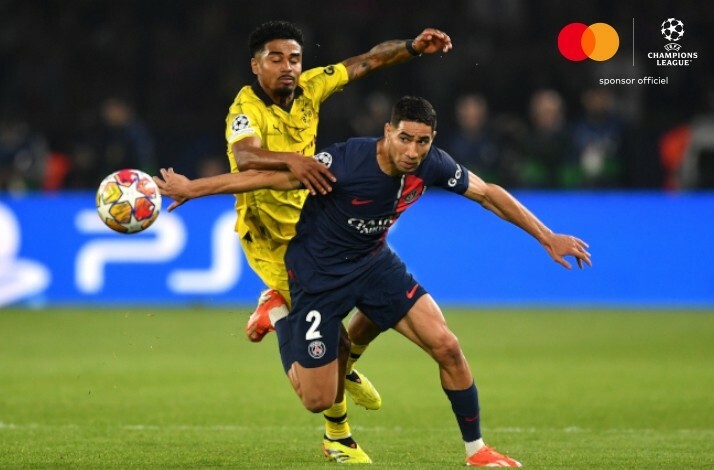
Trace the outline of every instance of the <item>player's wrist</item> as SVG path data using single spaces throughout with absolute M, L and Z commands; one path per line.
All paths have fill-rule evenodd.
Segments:
M 414 46 L 414 39 L 408 39 L 405 41 L 405 45 L 406 49 L 411 56 L 416 57 L 421 56 L 422 52 L 417 51 L 415 47 Z

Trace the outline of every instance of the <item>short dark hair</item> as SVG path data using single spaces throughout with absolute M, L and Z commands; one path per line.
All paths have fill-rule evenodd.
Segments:
M 402 121 L 408 121 L 419 122 L 430 126 L 432 130 L 436 130 L 437 121 L 436 112 L 433 106 L 425 98 L 410 96 L 404 96 L 396 102 L 392 109 L 390 124 L 395 127 Z
M 287 21 L 273 20 L 262 24 L 255 28 L 251 33 L 249 37 L 249 46 L 250 56 L 254 57 L 256 53 L 262 50 L 266 43 L 276 39 L 286 39 L 295 40 L 302 48 L 304 40 L 302 31 L 294 24 Z

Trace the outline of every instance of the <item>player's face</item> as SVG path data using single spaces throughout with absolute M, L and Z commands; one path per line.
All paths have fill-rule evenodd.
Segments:
M 251 61 L 252 72 L 256 75 L 261 86 L 269 95 L 283 98 L 291 96 L 296 88 L 299 76 L 302 70 L 302 48 L 295 40 L 277 39 L 266 43 L 264 47 Z
M 385 127 L 385 135 L 388 146 L 388 152 L 391 163 L 397 172 L 402 173 L 411 173 L 415 172 L 429 151 L 436 133 L 429 125 L 423 123 L 410 121 L 400 121 L 396 127 L 392 127 L 388 122 Z

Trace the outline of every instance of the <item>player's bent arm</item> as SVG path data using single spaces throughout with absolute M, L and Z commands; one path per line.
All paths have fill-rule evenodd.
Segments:
M 464 196 L 479 203 L 486 209 L 491 211 L 503 219 L 514 224 L 533 236 L 546 250 L 554 261 L 569 269 L 571 265 L 563 257 L 567 255 L 574 256 L 581 268 L 583 262 L 591 266 L 590 255 L 585 249 L 589 246 L 580 239 L 568 235 L 556 234 L 546 226 L 531 212 L 507 191 L 498 185 L 487 183 L 473 173 L 469 171 L 469 185 Z
M 547 227 L 524 206 L 508 192 L 498 185 L 487 183 L 471 172 L 469 172 L 469 185 L 464 196 L 479 203 L 486 209 L 490 210 L 503 219 L 508 221 L 518 226 L 530 234 L 541 243 L 553 232 Z
M 247 170 L 258 170 L 269 171 L 273 170 L 282 171 L 289 171 L 289 167 L 288 162 L 294 158 L 302 158 L 297 154 L 289 152 L 280 152 L 268 150 L 261 147 L 261 139 L 258 137 L 247 137 L 231 144 L 232 151 L 238 168 L 241 172 Z
M 231 148 L 235 157 L 238 169 L 242 172 L 246 170 L 277 171 L 289 171 L 313 194 L 319 193 L 324 194 L 332 190 L 330 182 L 336 182 L 335 178 L 328 168 L 311 158 L 306 158 L 298 153 L 272 151 L 261 147 L 261 139 L 257 137 L 247 137 L 231 144 Z
M 350 81 L 360 78 L 375 70 L 404 62 L 421 54 L 431 54 L 437 52 L 447 53 L 452 47 L 451 38 L 445 33 L 433 28 L 427 28 L 412 40 L 390 40 L 376 46 L 366 53 L 346 59 L 342 63 L 346 67 Z
M 237 173 L 228 173 L 191 180 L 190 179 L 187 192 L 190 198 L 201 197 L 218 194 L 236 194 L 261 189 L 286 190 L 296 189 L 300 187 L 300 183 L 290 172 L 276 171 L 264 171 L 248 170 L 248 171 Z

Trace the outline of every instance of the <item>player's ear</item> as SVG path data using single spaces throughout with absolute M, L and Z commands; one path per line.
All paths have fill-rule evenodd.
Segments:
M 251 66 L 252 72 L 254 75 L 258 75 L 258 62 L 255 58 L 251 58 Z
M 386 122 L 384 128 L 384 135 L 385 139 L 388 138 L 389 134 L 391 130 L 391 124 L 388 122 Z

